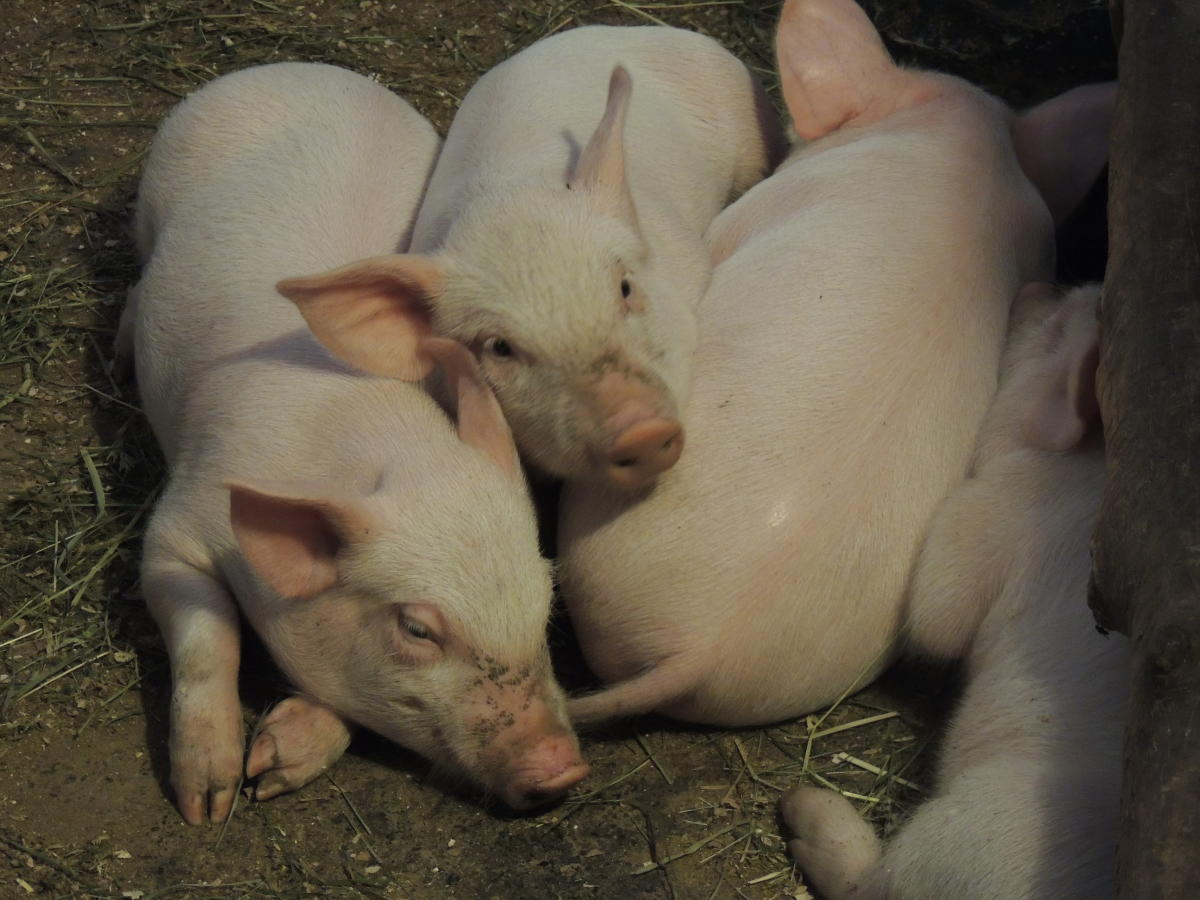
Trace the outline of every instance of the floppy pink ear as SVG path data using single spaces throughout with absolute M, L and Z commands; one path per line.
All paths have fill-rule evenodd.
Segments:
M 1077 446 L 1100 418 L 1096 389 L 1099 336 L 1094 303 L 1084 308 L 1068 299 L 1044 327 L 1063 332 L 1058 344 L 1052 351 L 1052 362 L 1043 382 L 1039 384 L 1024 423 L 1025 437 L 1036 447 L 1049 451 L 1065 451 Z
M 312 597 L 333 586 L 338 578 L 338 555 L 346 545 L 367 538 L 372 528 L 370 517 L 352 502 L 276 493 L 232 482 L 228 487 L 230 491 L 230 517 L 233 533 L 245 558 L 264 581 L 282 597 L 300 599 Z
M 1012 129 L 1014 146 L 1022 169 L 1043 196 L 1057 225 L 1063 222 L 1083 199 L 1103 168 L 1108 158 L 1109 136 L 1116 94 L 1116 82 L 1078 86 L 1017 116 Z
M 458 342 L 443 338 L 426 338 L 423 342 L 423 349 L 443 367 L 449 392 L 455 403 L 458 434 L 461 440 L 481 451 L 510 475 L 523 478 L 517 450 L 509 427 L 494 394 L 482 375 L 477 361 L 467 348 Z
M 617 65 L 611 73 L 605 113 L 590 140 L 581 152 L 568 182 L 570 189 L 588 192 L 610 213 L 624 217 L 636 227 L 636 212 L 627 178 L 624 149 L 624 127 L 632 90 L 631 78 L 625 68 Z
M 853 120 L 874 121 L 918 98 L 912 78 L 895 65 L 871 21 L 854 0 L 790 0 L 784 6 L 775 39 L 776 55 L 784 98 L 798 136 L 806 140 L 817 140 Z
M 1010 309 L 1008 333 L 1017 334 L 1025 331 L 1035 323 L 1047 321 L 1050 317 L 1062 304 L 1062 294 L 1054 284 L 1046 282 L 1029 282 L 1021 287 Z
M 420 339 L 430 332 L 431 301 L 442 292 L 443 274 L 441 266 L 431 258 L 418 255 L 393 255 L 363 260 L 319 275 L 284 279 L 277 284 L 277 291 L 295 303 L 317 339 L 338 358 L 366 372 L 406 380 L 418 380 L 428 373 L 433 363 L 419 352 Z

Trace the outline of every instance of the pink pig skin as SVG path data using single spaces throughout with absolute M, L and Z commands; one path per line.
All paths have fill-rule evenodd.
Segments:
M 983 427 L 971 472 L 939 509 L 917 565 L 906 625 L 909 650 L 922 656 L 966 657 L 967 688 L 942 745 L 940 770 L 933 795 L 884 846 L 846 798 L 825 789 L 798 786 L 783 797 L 781 811 L 794 835 L 788 845 L 806 877 L 828 900 L 919 900 L 950 896 L 986 900 L 1092 900 L 1113 896 L 1128 671 L 1128 644 L 1124 636 L 1099 634 L 1085 599 L 1091 563 L 1088 545 L 1106 471 L 1094 389 L 1097 343 L 1096 288 L 1081 288 L 1059 302 L 1048 285 L 1030 285 L 1018 300 L 1001 386 Z
M 142 577 L 147 602 L 163 633 L 172 664 L 171 769 L 179 809 L 190 823 L 227 818 L 242 769 L 243 726 L 237 688 L 240 616 L 253 626 L 300 693 L 269 712 L 245 763 L 263 798 L 298 787 L 335 761 L 349 741 L 348 722 L 361 723 L 483 785 L 517 807 L 559 795 L 586 773 L 552 676 L 544 637 L 552 597 L 548 564 L 539 556 L 533 512 L 507 426 L 469 351 L 452 341 L 427 338 L 394 352 L 416 366 L 440 366 L 458 415 L 456 424 L 418 386 L 350 371 L 314 340 L 297 308 L 274 290 L 283 276 L 403 248 L 439 147 L 433 128 L 407 104 L 368 78 L 326 65 L 287 63 L 258 67 L 217 79 L 181 103 L 158 131 L 141 184 L 135 221 L 145 271 L 131 295 L 118 346 L 133 347 L 143 405 L 169 461 L 170 479 L 146 533 Z
M 850 0 L 793 0 L 784 7 L 776 42 L 784 96 L 802 138 L 782 167 L 718 216 L 708 234 L 717 269 L 698 311 L 702 328 L 689 419 L 689 450 L 647 497 L 637 501 L 569 483 L 562 502 L 560 543 L 562 591 L 588 663 L 609 688 L 569 704 L 577 723 L 654 710 L 687 721 L 727 725 L 769 723 L 814 710 L 874 678 L 894 657 L 911 568 L 936 506 L 966 470 L 978 427 L 994 391 L 1009 306 L 1022 283 L 1053 276 L 1053 221 L 1043 196 L 1068 211 L 1103 166 L 1112 86 L 1077 89 L 1022 117 L 961 79 L 896 68 L 862 10 Z

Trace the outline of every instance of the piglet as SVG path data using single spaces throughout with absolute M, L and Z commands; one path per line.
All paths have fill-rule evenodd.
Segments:
M 1097 355 L 1096 288 L 1079 289 L 1057 304 L 1049 285 L 1030 285 L 1016 303 L 1016 323 L 1000 388 L 982 427 L 972 471 L 939 508 L 917 566 L 906 626 L 910 650 L 943 659 L 966 654 L 967 687 L 946 736 L 935 792 L 884 847 L 844 797 L 822 788 L 796 787 L 782 799 L 782 814 L 796 836 L 788 844 L 799 866 L 827 900 L 923 900 L 946 897 L 980 900 L 1093 900 L 1114 895 L 1123 730 L 1128 687 L 1128 643 L 1122 636 L 1098 634 L 1086 603 L 1090 558 L 1088 546 L 1105 474 L 1094 382 Z
M 1009 307 L 1022 283 L 1054 277 L 1053 208 L 1064 216 L 1087 189 L 1104 162 L 1112 86 L 1076 89 L 1022 116 L 958 78 L 896 67 L 865 14 L 853 0 L 791 0 L 784 8 L 776 42 L 783 94 L 802 141 L 779 170 L 719 215 L 708 234 L 717 268 L 698 312 L 702 329 L 689 420 L 689 453 L 638 503 L 569 483 L 562 502 L 560 544 L 563 594 L 587 661 L 609 688 L 571 702 L 572 717 L 582 722 L 655 710 L 688 721 L 729 725 L 763 724 L 812 711 L 873 678 L 889 663 L 898 634 L 908 577 L 933 511 L 966 470 L 976 432 L 994 391 Z
M 454 120 L 417 221 L 410 254 L 367 260 L 324 275 L 287 280 L 279 289 L 298 303 L 311 327 L 349 363 L 378 374 L 412 377 L 422 374 L 398 364 L 391 350 L 430 330 L 463 342 L 477 354 L 526 458 L 547 474 L 631 490 L 644 487 L 677 461 L 683 446 L 682 408 L 686 405 L 696 333 L 694 310 L 711 273 L 702 233 L 726 202 L 762 178 L 782 150 L 782 130 L 759 85 L 743 64 L 708 37 L 674 28 L 589 26 L 545 38 L 488 72 L 467 94 Z
M 151 148 L 136 206 L 136 231 L 145 267 L 125 313 L 121 343 L 132 343 L 144 407 L 169 462 L 170 478 L 146 532 L 141 583 L 164 637 L 172 665 L 171 776 L 181 814 L 190 823 L 227 818 L 242 768 L 243 728 L 238 693 L 239 613 L 252 625 L 299 693 L 268 714 L 245 761 L 260 798 L 298 787 L 338 758 L 349 740 L 348 722 L 359 722 L 473 780 L 517 808 L 559 795 L 586 774 L 551 671 L 545 640 L 552 591 L 548 564 L 539 555 L 534 517 L 510 432 L 470 352 L 450 340 L 429 338 L 389 348 L 396 360 L 442 370 L 456 414 L 455 422 L 416 385 L 362 374 L 335 360 L 309 332 L 299 311 L 273 289 L 280 277 L 404 247 L 439 147 L 433 128 L 406 103 L 365 77 L 326 65 L 285 63 L 254 68 L 218 79 L 185 100 L 163 124 Z

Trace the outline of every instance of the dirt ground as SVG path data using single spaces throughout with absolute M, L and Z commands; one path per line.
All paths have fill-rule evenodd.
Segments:
M 649 718 L 585 741 L 594 774 L 564 803 L 535 815 L 514 817 L 482 805 L 477 797 L 428 780 L 427 764 L 377 738 L 362 736 L 332 772 L 297 793 L 261 804 L 243 799 L 227 827 L 188 828 L 170 805 L 165 737 L 170 672 L 159 638 L 137 595 L 138 537 L 163 475 L 162 463 L 130 387 L 114 384 L 108 368 L 113 327 L 136 266 L 126 228 L 140 164 L 158 121 L 179 98 L 215 76 L 258 63 L 290 59 L 326 61 L 376 76 L 419 107 L 444 133 L 458 101 L 482 71 L 541 36 L 582 23 L 667 21 L 721 38 L 775 90 L 769 43 L 778 3 L 734 0 L 676 3 L 419 0 L 160 0 L 156 2 L 6 0 L 0 13 L 0 495 L 5 526 L 0 542 L 0 861 L 0 897 L 225 898 L 339 897 L 648 898 L 809 897 L 787 858 L 774 808 L 781 789 L 806 777 L 861 795 L 864 812 L 889 829 L 922 794 L 951 688 L 946 677 L 924 672 L 899 673 L 834 709 L 775 727 L 734 732 L 680 728 Z M 1020 106 L 1114 71 L 1103 0 L 990 4 L 987 0 L 879 0 L 865 3 L 899 59 L 964 74 Z M 1067 277 L 1096 276 L 1102 268 L 1103 192 L 1099 192 L 1063 240 Z M 252 652 L 243 673 L 248 726 L 285 688 L 264 658 Z M 554 635 L 565 681 L 578 685 L 582 670 L 564 622 Z

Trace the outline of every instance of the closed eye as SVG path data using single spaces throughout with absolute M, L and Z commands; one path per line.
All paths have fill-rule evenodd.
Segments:
M 416 638 L 426 640 L 431 639 L 431 632 L 429 628 L 417 622 L 405 618 L 402 623 L 405 630 L 411 635 Z
M 394 612 L 397 629 L 393 638 L 396 648 L 404 655 L 410 655 L 416 660 L 431 660 L 440 656 L 449 631 L 445 619 L 434 605 L 426 603 L 408 603 L 398 605 Z

